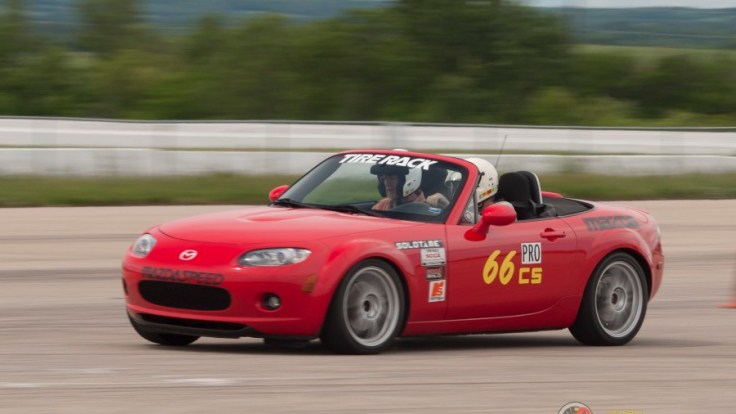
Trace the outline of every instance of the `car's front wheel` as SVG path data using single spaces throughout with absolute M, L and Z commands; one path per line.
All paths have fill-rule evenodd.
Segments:
M 136 332 L 143 338 L 154 343 L 165 346 L 185 346 L 190 344 L 200 338 L 197 336 L 193 336 L 176 334 L 158 333 L 149 331 L 142 327 L 129 316 L 130 322 Z
M 648 298 L 648 289 L 644 272 L 638 262 L 631 255 L 624 253 L 614 253 L 600 262 L 587 284 L 577 318 L 570 330 L 574 337 L 583 344 L 592 345 L 622 345 L 627 343 L 635 337 L 641 327 L 646 313 Z
M 345 276 L 333 298 L 320 338 L 325 345 L 334 352 L 346 354 L 374 354 L 382 352 L 390 346 L 402 327 L 404 314 L 404 290 L 396 271 L 384 262 L 376 259 L 369 259 L 358 264 Z

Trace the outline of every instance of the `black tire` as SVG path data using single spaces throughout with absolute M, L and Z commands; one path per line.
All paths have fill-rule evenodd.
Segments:
M 404 289 L 395 270 L 384 262 L 376 259 L 368 259 L 354 266 L 343 279 L 333 298 L 320 338 L 323 344 L 334 352 L 344 354 L 377 354 L 389 348 L 403 327 L 405 310 Z
M 185 346 L 191 344 L 200 338 L 197 336 L 182 335 L 176 334 L 158 333 L 147 331 L 138 324 L 129 316 L 130 322 L 136 332 L 143 338 L 151 342 L 164 346 Z
M 569 329 L 573 336 L 580 342 L 587 345 L 615 346 L 626 344 L 636 336 L 645 318 L 649 296 L 645 275 L 639 263 L 629 254 L 619 252 L 609 255 L 598 264 L 587 284 L 576 321 Z

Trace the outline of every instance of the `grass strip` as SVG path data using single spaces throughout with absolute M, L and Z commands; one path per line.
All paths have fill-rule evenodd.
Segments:
M 231 204 L 267 204 L 269 191 L 278 185 L 291 183 L 298 177 L 290 176 L 245 176 L 225 174 L 164 177 L 157 178 L 107 177 L 81 178 L 63 177 L 0 176 L 0 207 L 59 206 L 164 205 Z M 594 200 L 681 199 L 736 199 L 736 174 L 700 174 L 676 176 L 605 176 L 571 173 L 556 175 L 540 175 L 543 190 L 559 192 L 570 197 Z

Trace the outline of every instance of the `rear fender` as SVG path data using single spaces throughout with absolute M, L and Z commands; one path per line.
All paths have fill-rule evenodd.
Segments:
M 603 232 L 596 236 L 589 245 L 582 269 L 581 273 L 585 278 L 585 282 L 576 286 L 579 291 L 574 294 L 582 295 L 588 281 L 596 267 L 605 257 L 614 252 L 623 250 L 631 254 L 641 263 L 648 280 L 646 280 L 651 289 L 651 275 L 654 267 L 652 253 L 643 237 L 637 231 L 630 229 L 616 229 Z

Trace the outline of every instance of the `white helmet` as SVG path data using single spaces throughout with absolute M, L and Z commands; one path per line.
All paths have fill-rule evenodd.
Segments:
M 494 166 L 487 160 L 479 158 L 467 158 L 466 160 L 476 165 L 481 175 L 477 190 L 476 191 L 476 201 L 480 203 L 496 194 L 498 190 L 498 174 Z
M 422 172 L 421 168 L 411 168 L 404 166 L 393 166 L 378 164 L 371 166 L 370 173 L 379 176 L 378 185 L 379 192 L 382 196 L 386 196 L 385 186 L 383 182 L 380 178 L 381 175 L 394 175 L 399 177 L 399 184 L 402 188 L 402 197 L 407 197 L 416 191 L 421 186 Z
M 421 169 L 417 168 L 409 168 L 408 172 L 405 178 L 405 182 L 403 186 L 403 197 L 407 197 L 413 193 L 419 188 L 421 183 L 422 173 Z

